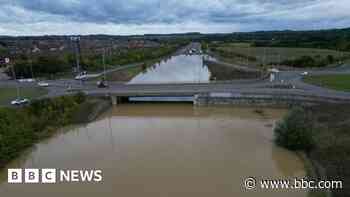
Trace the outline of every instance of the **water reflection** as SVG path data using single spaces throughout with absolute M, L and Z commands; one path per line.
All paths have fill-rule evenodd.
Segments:
M 207 67 L 203 62 L 203 57 L 205 56 L 199 55 L 181 55 L 177 56 L 174 56 L 164 60 L 159 63 L 155 64 L 147 69 L 135 77 L 129 82 L 130 84 L 141 83 L 169 83 L 176 82 L 174 83 L 185 82 L 209 82 L 210 78 L 210 72 Z
M 246 108 L 208 107 L 195 108 L 191 105 L 181 104 L 136 104 L 134 105 L 120 105 L 106 113 L 97 121 L 82 127 L 74 128 L 68 128 L 52 138 L 40 144 L 7 167 L 30 168 L 87 169 L 102 169 L 104 180 L 102 184 L 66 184 L 44 185 L 30 185 L 26 184 L 14 185 L 7 184 L 4 179 L 0 187 L 0 194 L 5 197 L 30 196 L 71 197 L 81 196 L 90 197 L 99 195 L 108 196 L 177 196 L 191 197 L 195 196 L 208 197 L 216 196 L 227 197 L 235 196 L 246 197 L 306 197 L 306 192 L 251 192 L 247 192 L 242 189 L 242 179 L 251 176 L 270 178 L 274 177 L 278 178 L 300 176 L 305 176 L 304 168 L 300 159 L 293 153 L 274 146 L 272 130 L 267 124 L 274 124 L 286 112 L 282 110 L 265 109 L 263 115 L 253 112 L 257 110 Z M 7 174 L 5 169 L 1 174 Z

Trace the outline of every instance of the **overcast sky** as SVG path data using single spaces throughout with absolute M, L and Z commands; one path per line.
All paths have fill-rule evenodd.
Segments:
M 74 34 L 108 34 L 123 35 L 134 34 L 167 33 L 199 32 L 206 33 L 222 33 L 242 31 L 273 30 L 279 30 L 290 29 L 294 30 L 350 27 L 350 0 L 0 0 L 0 35 L 15 35 Z

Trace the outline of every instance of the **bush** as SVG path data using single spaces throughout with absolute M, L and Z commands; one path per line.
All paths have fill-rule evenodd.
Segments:
M 78 92 L 78 93 L 74 95 L 74 100 L 79 104 L 80 104 L 86 101 L 86 94 L 83 92 Z
M 278 123 L 278 124 L 274 131 L 275 135 L 275 141 L 277 144 L 290 150 L 296 151 L 300 150 L 303 151 L 307 151 L 311 150 L 314 145 L 313 132 L 312 126 L 306 113 L 303 108 L 293 108 L 290 112 L 282 121 Z
M 19 155 L 21 151 L 30 146 L 41 139 L 52 135 L 56 128 L 58 128 L 73 123 L 73 117 L 76 111 L 78 111 L 81 103 L 85 102 L 86 98 L 85 94 L 80 93 L 73 96 L 66 96 L 50 99 L 39 100 L 32 102 L 29 106 L 20 109 L 4 108 L 0 108 L 0 168 L 4 166 L 8 161 Z

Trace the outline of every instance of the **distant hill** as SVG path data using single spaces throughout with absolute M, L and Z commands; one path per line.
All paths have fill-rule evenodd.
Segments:
M 293 31 L 289 30 L 281 31 L 262 31 L 242 33 L 222 34 L 217 34 L 207 35 L 203 40 L 210 41 L 237 42 L 251 42 L 258 46 L 285 47 L 298 47 L 323 48 L 341 50 L 350 50 L 350 28 L 343 29 L 318 30 L 306 31 Z

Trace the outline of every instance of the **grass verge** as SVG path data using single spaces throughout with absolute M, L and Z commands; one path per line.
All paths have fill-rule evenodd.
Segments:
M 17 98 L 17 89 L 15 88 L 0 88 L 0 105 L 9 105 L 11 101 Z M 20 96 L 25 98 L 32 99 L 42 96 L 46 94 L 47 94 L 47 90 L 40 88 L 20 88 Z
M 111 72 L 113 73 L 108 73 L 106 77 L 107 77 L 108 81 L 116 81 L 127 82 L 129 81 L 137 75 L 145 70 L 145 67 L 143 66 L 137 66 L 133 67 L 130 67 L 119 71 Z
M 346 91 L 350 92 L 350 74 L 338 74 L 336 75 L 326 75 L 312 76 L 308 76 L 303 79 L 305 81 L 304 82 L 319 86 L 336 90 L 341 91 Z

